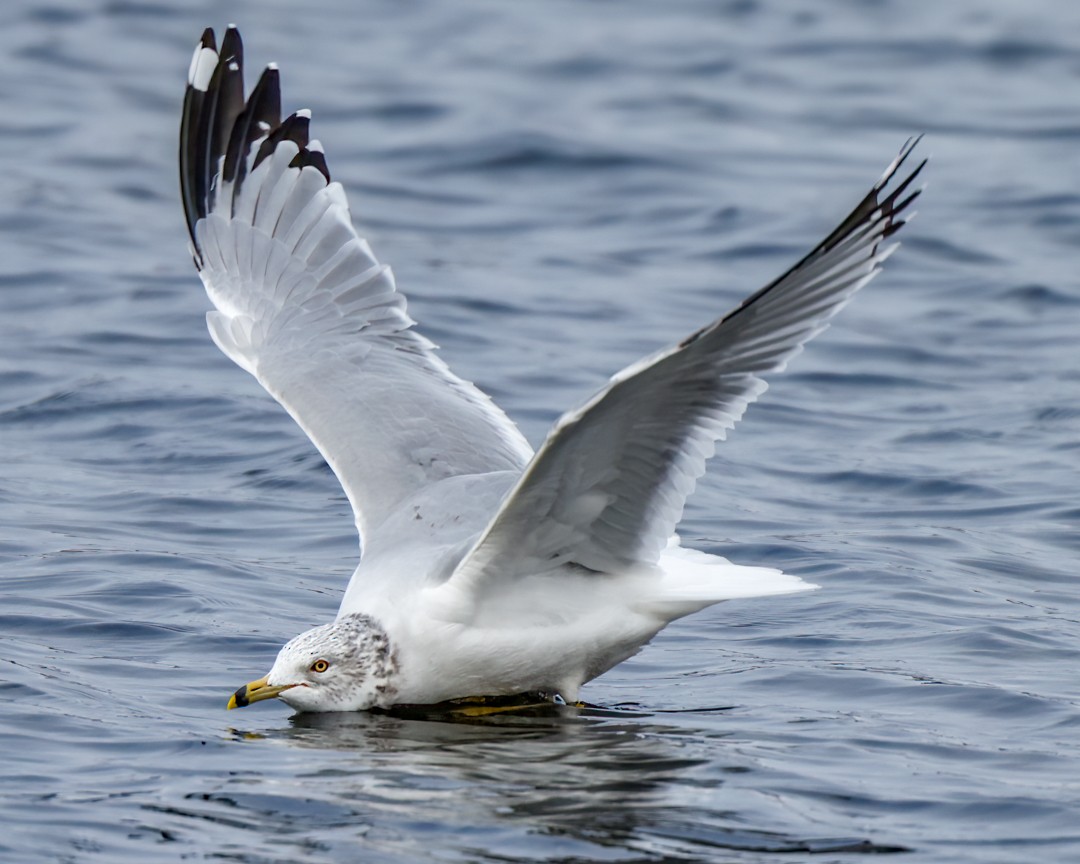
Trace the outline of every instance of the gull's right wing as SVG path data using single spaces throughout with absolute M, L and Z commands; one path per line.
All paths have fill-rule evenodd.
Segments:
M 209 331 L 222 351 L 256 378 L 305 431 L 336 473 L 353 507 L 361 537 L 370 533 L 394 506 L 418 490 L 445 477 L 502 470 L 521 470 L 533 453 L 511 421 L 479 389 L 455 376 L 434 352 L 434 346 L 415 331 L 388 267 L 381 265 L 353 227 L 342 187 L 330 180 L 320 144 L 308 137 L 309 114 L 300 111 L 281 120 L 278 71 L 269 66 L 245 102 L 243 88 L 243 50 L 238 32 L 230 26 L 218 51 L 212 30 L 205 31 L 192 60 L 184 102 L 179 148 L 181 191 L 196 266 L 216 311 L 208 312 Z
M 877 184 L 826 239 L 783 275 L 749 297 L 735 310 L 670 348 L 624 369 L 584 406 L 561 417 L 490 525 L 447 583 L 473 595 L 572 563 L 584 571 L 615 572 L 656 563 L 681 517 L 685 503 L 715 446 L 767 386 L 762 375 L 780 370 L 874 276 L 895 245 L 883 248 L 882 242 L 905 224 L 899 217 L 921 190 L 908 191 L 925 160 L 904 177 L 896 177 L 918 140 L 908 142 Z

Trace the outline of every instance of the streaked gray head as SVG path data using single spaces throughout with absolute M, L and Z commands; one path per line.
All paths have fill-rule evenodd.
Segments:
M 314 712 L 363 710 L 392 702 L 395 689 L 394 681 L 397 671 L 397 658 L 386 632 L 374 619 L 362 614 L 350 614 L 332 623 L 314 628 L 290 640 L 280 651 L 265 682 L 273 688 L 285 687 L 277 696 L 295 709 Z

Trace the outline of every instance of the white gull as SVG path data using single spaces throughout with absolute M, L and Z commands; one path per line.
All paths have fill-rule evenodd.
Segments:
M 714 447 L 767 386 L 762 376 L 781 369 L 879 269 L 894 247 L 881 243 L 905 223 L 898 216 L 920 192 L 909 188 L 926 160 L 902 177 L 897 174 L 917 142 L 911 139 L 868 194 L 828 237 L 787 272 L 693 335 L 624 369 L 582 406 L 561 416 L 535 454 L 514 424 L 477 387 L 455 376 L 416 329 L 391 273 L 354 229 L 342 186 L 330 180 L 321 145 L 309 137 L 309 112 L 281 116 L 278 70 L 269 65 L 245 101 L 241 37 L 231 26 L 218 49 L 212 29 L 205 32 L 191 61 L 180 135 L 181 190 L 196 265 L 215 310 L 206 315 L 212 338 L 223 352 L 258 380 L 301 426 L 337 475 L 354 511 L 363 551 L 335 621 L 297 636 L 282 648 L 268 675 L 237 690 L 229 708 L 277 696 L 302 712 L 355 710 L 537 692 L 574 700 L 583 684 L 636 653 L 669 622 L 724 600 L 795 593 L 816 587 L 775 569 L 742 565 L 680 546 L 674 529 Z

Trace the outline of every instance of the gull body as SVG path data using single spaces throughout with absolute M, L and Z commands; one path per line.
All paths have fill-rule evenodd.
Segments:
M 392 275 L 354 230 L 342 186 L 331 181 L 321 145 L 310 137 L 308 111 L 282 117 L 277 67 L 267 67 L 248 98 L 243 94 L 243 44 L 231 26 L 218 47 L 212 30 L 205 31 L 191 62 L 180 133 L 181 190 L 193 257 L 214 309 L 206 315 L 211 335 L 223 352 L 256 378 L 302 427 L 338 476 L 354 510 L 363 552 L 335 620 L 298 636 L 283 646 L 268 675 L 237 690 L 230 708 L 278 696 L 300 711 L 342 711 L 536 692 L 576 699 L 582 685 L 638 651 L 669 622 L 723 600 L 795 593 L 817 587 L 775 569 L 738 564 L 681 546 L 674 529 L 714 447 L 766 387 L 763 375 L 780 370 L 878 270 L 893 247 L 882 243 L 904 223 L 898 217 L 919 193 L 908 189 L 924 163 L 898 176 L 916 141 L 909 141 L 881 179 L 826 239 L 784 274 L 696 333 L 622 370 L 584 404 L 562 416 L 535 453 L 512 422 L 478 388 L 454 375 L 415 327 Z

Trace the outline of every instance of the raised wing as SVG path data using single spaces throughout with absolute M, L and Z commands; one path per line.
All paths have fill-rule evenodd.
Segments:
M 839 227 L 789 271 L 745 300 L 738 308 L 675 346 L 624 369 L 582 407 L 561 417 L 488 528 L 450 579 L 466 590 L 571 564 L 594 571 L 611 572 L 656 563 L 682 515 L 684 506 L 716 445 L 767 386 L 761 375 L 782 369 L 810 338 L 825 329 L 832 316 L 875 274 L 896 245 L 882 249 L 881 242 L 905 224 L 897 218 L 922 190 L 906 193 L 925 161 L 898 183 L 891 183 L 918 141 L 910 139 L 884 175 Z
M 353 507 L 361 537 L 367 536 L 393 507 L 420 488 L 449 476 L 523 468 L 533 452 L 518 430 L 484 393 L 452 374 L 434 352 L 434 345 L 416 332 L 388 267 L 380 264 L 353 227 L 342 187 L 330 179 L 320 144 L 308 137 L 309 113 L 302 111 L 281 119 L 278 71 L 268 66 L 245 103 L 243 91 L 243 50 L 238 32 L 230 26 L 218 51 L 212 29 L 207 29 L 196 49 L 189 73 L 180 134 L 181 189 L 195 263 L 216 311 L 207 313 L 209 329 L 220 350 L 253 375 L 302 427 L 338 476 Z

